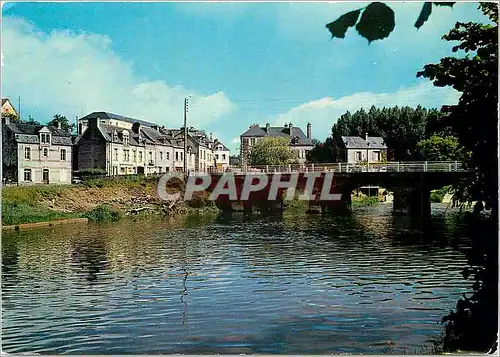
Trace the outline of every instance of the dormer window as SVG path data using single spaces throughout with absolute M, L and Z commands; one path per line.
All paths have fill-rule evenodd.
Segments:
M 118 141 L 118 134 L 116 130 L 114 131 L 113 132 L 113 140 L 114 142 Z
M 40 143 L 45 144 L 50 144 L 50 134 L 46 133 L 40 133 Z
M 296 136 L 292 139 L 292 143 L 295 144 L 299 144 L 300 142 L 300 140 L 298 136 Z
M 123 131 L 123 145 L 128 145 L 129 143 L 129 135 L 128 131 Z

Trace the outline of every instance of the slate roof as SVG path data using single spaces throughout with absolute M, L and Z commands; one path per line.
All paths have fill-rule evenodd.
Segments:
M 229 148 L 226 147 L 223 143 L 218 140 L 217 139 L 214 143 L 214 147 L 215 149 L 218 145 L 222 145 L 222 150 L 225 151 L 230 151 Z
M 346 149 L 387 149 L 387 148 L 382 137 L 368 137 L 368 140 L 365 140 L 364 138 L 356 136 L 342 136 L 342 141 Z
M 291 138 L 290 131 L 289 127 L 269 127 L 269 133 L 266 129 L 266 127 L 255 126 L 250 128 L 240 136 L 243 137 L 264 137 L 266 136 Z M 299 138 L 299 143 L 291 145 L 312 145 L 311 139 L 306 136 L 300 127 L 293 127 L 293 136 Z
M 157 126 L 157 124 L 143 120 L 127 117 L 120 115 L 112 113 L 106 112 L 94 112 L 90 114 L 89 114 L 84 117 L 80 118 L 81 119 L 89 119 L 94 118 L 107 119 L 111 119 L 118 120 L 130 123 L 134 123 L 137 122 L 144 126 L 150 127 L 155 126 Z
M 34 124 L 20 123 L 10 121 L 5 123 L 6 128 L 7 127 L 14 133 L 16 141 L 19 143 L 30 143 L 35 144 L 39 143 L 39 132 L 42 128 L 46 127 L 50 130 L 52 138 L 51 143 L 57 145 L 72 145 L 72 140 L 71 133 L 66 131 L 62 129 L 58 129 L 54 127 L 50 126 Z

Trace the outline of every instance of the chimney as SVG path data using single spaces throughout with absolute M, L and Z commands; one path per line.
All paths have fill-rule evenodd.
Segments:
M 269 133 L 270 129 L 270 124 L 268 123 L 266 123 L 266 132 Z
M 139 122 L 134 122 L 132 128 L 133 133 L 138 134 L 140 134 L 140 130 L 141 126 Z
M 293 125 L 290 121 L 289 128 L 290 137 L 291 135 L 292 137 L 294 132 L 293 128 Z
M 98 125 L 100 119 L 98 118 L 89 118 L 88 121 L 88 128 L 97 129 Z
M 368 134 L 366 131 L 365 136 L 365 140 L 368 141 Z
M 308 123 L 307 126 L 307 138 L 310 139 L 312 138 L 311 133 L 311 123 Z
M 210 142 L 214 141 L 212 139 L 212 133 L 210 133 L 209 140 Z

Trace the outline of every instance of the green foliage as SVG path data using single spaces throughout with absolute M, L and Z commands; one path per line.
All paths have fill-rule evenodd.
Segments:
M 1 117 L 4 118 L 8 118 L 10 121 L 17 122 L 19 121 L 19 119 L 17 115 L 11 112 L 3 112 L 2 114 L 1 112 Z
M 428 139 L 421 140 L 417 144 L 417 148 L 422 150 L 423 158 L 429 161 L 447 161 L 456 160 L 460 161 L 466 159 L 468 156 L 463 147 L 459 143 L 458 138 L 452 136 L 442 137 L 437 135 L 433 135 Z
M 349 12 L 341 16 L 336 20 L 326 25 L 332 36 L 332 37 L 344 38 L 348 28 L 355 25 L 358 32 L 361 36 L 367 39 L 370 43 L 375 40 L 383 39 L 389 36 L 395 27 L 395 16 L 393 10 L 388 6 L 380 2 L 373 2 L 364 8 Z M 418 29 L 427 21 L 432 12 L 432 5 L 453 7 L 454 2 L 425 2 L 418 18 L 414 25 Z M 357 21 L 362 10 L 361 20 Z
M 286 165 L 295 163 L 297 157 L 295 152 L 289 146 L 290 142 L 287 138 L 267 136 L 257 141 L 255 145 L 252 146 L 250 156 L 250 165 Z
M 49 126 L 55 126 L 59 125 L 60 128 L 69 132 L 73 132 L 75 128 L 75 124 L 70 124 L 68 119 L 64 116 L 59 114 L 55 114 L 52 120 L 46 124 Z
M 434 203 L 441 203 L 443 202 L 444 194 L 436 190 L 437 191 L 431 191 L 430 197 L 430 201 Z
M 109 207 L 104 205 L 101 205 L 86 213 L 85 215 L 90 221 L 97 222 L 114 222 L 119 220 L 122 216 L 120 212 Z
M 388 147 L 388 156 L 384 153 L 383 161 L 389 160 L 398 161 L 423 160 L 420 151 L 417 147 L 418 142 L 436 133 L 440 135 L 451 135 L 452 133 L 446 122 L 442 119 L 442 115 L 435 109 L 426 109 L 420 106 L 415 108 L 407 107 L 377 108 L 373 105 L 367 112 L 363 108 L 353 113 L 348 111 L 342 115 L 332 127 L 332 138 L 327 139 L 323 145 L 318 145 L 308 154 L 311 162 L 336 162 L 345 160 L 344 148 L 341 142 L 341 136 L 357 136 L 364 137 L 366 132 L 371 136 L 381 136 Z
M 376 196 L 363 196 L 359 197 L 353 197 L 352 200 L 352 205 L 353 207 L 370 206 L 378 203 L 381 201 L 380 197 Z
M 81 217 L 81 214 L 75 213 L 60 212 L 49 210 L 41 206 L 23 202 L 2 202 L 2 225 L 13 225 L 25 223 L 29 223 L 44 222 L 68 218 L 76 218 Z
M 327 138 L 324 143 L 317 141 L 312 140 L 314 145 L 313 149 L 307 152 L 307 161 L 311 163 L 323 163 L 327 162 L 329 163 L 334 162 L 334 140 L 331 138 Z
M 60 195 L 65 186 L 50 185 L 52 186 L 18 186 L 4 187 L 2 190 L 2 224 L 7 225 L 26 223 L 42 222 L 66 218 L 80 218 L 82 214 L 53 211 L 42 206 L 38 203 L 41 200 L 46 200 L 57 199 Z
M 451 86 L 462 94 L 457 105 L 443 106 L 442 111 L 456 134 L 458 140 L 465 150 L 471 152 L 466 166 L 475 173 L 472 178 L 457 185 L 455 195 L 463 202 L 478 201 L 469 220 L 470 234 L 473 239 L 473 247 L 468 253 L 468 262 L 470 267 L 464 270 L 464 278 L 474 277 L 472 297 L 465 295 L 458 302 L 455 310 L 442 320 L 446 325 L 446 333 L 443 342 L 446 351 L 464 350 L 485 352 L 496 346 L 498 327 L 498 167 L 497 149 L 498 131 L 497 123 L 498 115 L 498 3 L 480 3 L 479 7 L 493 24 L 467 23 L 457 23 L 449 33 L 443 36 L 443 40 L 459 42 L 451 49 L 455 52 L 461 51 L 462 56 L 442 58 L 439 63 L 426 65 L 417 75 L 431 79 L 436 86 Z M 481 219 L 478 215 L 483 209 L 483 200 L 491 210 L 491 219 Z
M 103 176 L 107 175 L 107 171 L 105 169 L 99 168 L 88 168 L 90 169 L 81 170 L 79 173 L 80 176 Z

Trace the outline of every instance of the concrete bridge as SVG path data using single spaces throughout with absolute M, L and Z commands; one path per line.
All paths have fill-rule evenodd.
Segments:
M 296 188 L 298 192 L 305 190 L 308 178 L 313 173 L 317 175 L 310 193 L 318 196 L 313 200 L 308 201 L 312 212 L 327 212 L 339 214 L 350 212 L 351 208 L 351 193 L 358 188 L 365 186 L 379 186 L 394 192 L 393 213 L 405 214 L 424 217 L 430 214 L 430 190 L 457 183 L 471 174 L 463 168 L 463 163 L 454 161 L 452 162 L 398 162 L 354 164 L 340 163 L 292 165 L 272 166 L 230 167 L 223 172 L 215 170 L 210 173 L 212 180 L 209 190 L 214 189 L 223 174 L 229 172 L 234 175 L 237 194 L 237 199 L 230 199 L 229 195 L 220 195 L 216 202 L 219 208 L 225 211 L 231 211 L 238 207 L 249 213 L 254 207 L 265 212 L 279 210 L 283 207 L 283 198 L 287 188 L 280 188 L 277 200 L 268 200 L 268 196 L 271 186 L 272 178 L 278 173 L 282 182 L 289 182 L 292 175 L 298 176 Z M 257 176 L 267 175 L 268 183 L 259 191 L 251 192 L 247 200 L 241 200 L 242 189 L 245 181 L 254 183 L 258 181 Z M 334 179 L 325 183 L 330 186 L 329 193 L 336 193 L 341 195 L 341 200 L 322 200 L 319 196 L 328 175 Z

